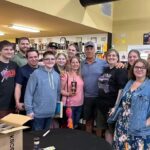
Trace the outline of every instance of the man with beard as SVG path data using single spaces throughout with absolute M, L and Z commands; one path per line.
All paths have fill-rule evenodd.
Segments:
M 16 62 L 19 67 L 21 67 L 25 65 L 26 63 L 27 65 L 26 51 L 30 49 L 30 42 L 28 38 L 26 37 L 23 37 L 19 38 L 18 44 L 19 48 L 19 52 L 14 56 L 13 61 Z
M 47 51 L 49 51 L 53 52 L 54 55 L 56 55 L 58 47 L 58 44 L 54 42 L 50 42 L 47 46 Z

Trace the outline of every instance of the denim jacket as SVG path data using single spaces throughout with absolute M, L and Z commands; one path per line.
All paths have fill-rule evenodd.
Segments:
M 128 132 L 130 135 L 141 136 L 145 136 L 150 135 L 150 126 L 146 126 L 146 121 L 150 116 L 150 79 L 147 78 L 143 83 L 137 90 L 132 93 L 131 100 L 131 114 L 129 120 L 129 127 Z M 134 81 L 132 80 L 130 80 L 126 85 L 123 91 L 123 95 L 121 96 L 124 96 L 126 92 L 130 89 Z

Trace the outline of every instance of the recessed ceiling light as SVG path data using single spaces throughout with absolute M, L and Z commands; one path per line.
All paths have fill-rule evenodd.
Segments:
M 0 36 L 4 35 L 4 33 L 2 32 L 0 32 Z
M 21 26 L 19 25 L 18 25 L 13 24 L 9 25 L 9 27 L 14 29 L 23 31 L 32 32 L 40 32 L 40 30 L 34 29 L 30 27 Z

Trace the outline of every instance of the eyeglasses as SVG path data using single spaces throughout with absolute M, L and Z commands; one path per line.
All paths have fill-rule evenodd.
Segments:
M 144 70 L 147 69 L 143 66 L 134 66 L 134 69 L 139 70 Z
M 56 59 L 54 58 L 45 58 L 42 60 L 49 61 L 54 61 Z

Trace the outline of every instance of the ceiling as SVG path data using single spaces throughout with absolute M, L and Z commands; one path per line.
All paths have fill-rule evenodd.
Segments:
M 0 22 L 0 31 L 5 33 L 5 35 L 4 36 L 0 36 L 0 39 L 11 39 L 23 36 L 32 37 L 48 37 L 53 36 L 72 35 L 90 34 L 94 34 L 102 32 L 102 31 L 76 23 L 66 20 L 50 15 L 28 8 L 18 5 L 2 0 L 0 0 L 0 15 L 1 13 Z M 32 27 L 39 29 L 40 29 L 41 32 L 39 33 L 32 33 L 20 31 L 9 28 L 7 26 L 11 24 L 15 24 Z

